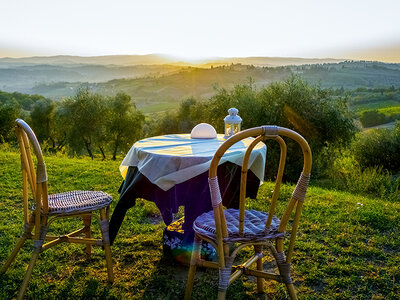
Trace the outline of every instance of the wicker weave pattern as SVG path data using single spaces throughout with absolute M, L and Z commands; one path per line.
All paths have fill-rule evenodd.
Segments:
M 48 180 L 47 175 L 46 167 L 44 162 L 42 163 L 38 163 L 37 166 L 37 182 L 39 183 L 46 182 Z
M 262 126 L 263 133 L 262 134 L 266 136 L 277 136 L 278 134 L 278 127 L 274 125 L 265 125 L 267 126 Z
M 72 214 L 76 213 L 87 212 L 104 208 L 108 206 L 112 201 L 111 196 L 104 192 L 100 191 L 73 191 L 49 195 L 49 214 Z
M 235 209 L 228 209 L 224 211 L 227 223 L 228 237 L 223 240 L 226 242 L 238 242 L 255 241 L 279 237 L 285 234 L 277 232 L 280 222 L 276 216 L 273 216 L 271 226 L 268 230 L 264 227 L 268 216 L 267 212 L 263 212 L 254 210 L 246 210 L 245 212 L 244 237 L 239 236 L 239 210 Z M 193 226 L 195 232 L 207 236 L 216 240 L 216 230 L 213 211 L 210 211 L 199 216 L 194 223 Z
M 288 283 L 291 284 L 292 282 L 292 280 L 290 274 L 290 270 L 291 264 L 286 262 L 285 252 L 279 252 L 277 253 L 276 254 L 276 262 L 281 276 L 284 283 Z
M 210 178 L 208 179 L 211 197 L 212 205 L 212 207 L 218 207 L 221 202 L 222 204 L 222 200 L 219 186 L 217 177 L 213 178 Z
M 292 197 L 297 200 L 303 202 L 304 202 L 308 185 L 310 180 L 310 175 L 304 175 L 302 172 L 301 174 L 296 185 L 295 189 L 292 194 Z
M 226 258 L 225 256 L 226 266 L 223 268 L 219 268 L 219 285 L 218 290 L 221 291 L 226 291 L 229 285 L 230 278 L 232 267 L 234 261 L 234 257 L 227 256 Z

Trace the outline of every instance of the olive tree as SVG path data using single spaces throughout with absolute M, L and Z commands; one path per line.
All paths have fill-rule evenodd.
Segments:
M 40 99 L 32 105 L 32 110 L 30 114 L 30 120 L 31 126 L 35 132 L 35 133 L 40 143 L 50 138 L 52 129 L 54 124 L 54 113 L 55 105 L 53 101 L 49 99 Z
M 0 102 L 0 142 L 7 140 L 14 126 L 14 120 L 20 116 L 21 111 L 21 107 L 18 102 L 14 99 L 10 99 L 3 102 Z
M 350 142 L 356 131 L 353 116 L 348 107 L 346 98 L 333 95 L 331 90 L 322 89 L 318 86 L 310 85 L 299 76 L 292 76 L 285 80 L 273 83 L 265 87 L 257 89 L 251 79 L 248 84 L 236 85 L 232 90 L 218 89 L 216 94 L 208 100 L 202 101 L 183 102 L 177 113 L 167 115 L 160 123 L 174 122 L 177 126 L 187 124 L 193 125 L 202 122 L 207 122 L 214 126 L 218 132 L 222 133 L 224 124 L 223 119 L 227 114 L 227 110 L 231 107 L 239 108 L 239 114 L 243 120 L 242 129 L 265 125 L 276 125 L 293 129 L 305 137 L 309 143 L 316 158 L 322 153 L 326 154 L 327 150 L 346 145 Z M 300 166 L 298 151 L 294 151 L 296 146 L 288 143 L 288 163 Z M 326 168 L 322 163 L 331 163 L 334 157 L 328 154 L 328 160 L 315 160 L 313 173 Z M 294 179 L 298 171 L 296 166 L 293 170 L 289 170 L 288 179 Z M 268 146 L 270 152 L 274 152 L 276 146 L 272 144 Z M 268 176 L 272 176 L 274 168 L 267 168 Z
M 75 96 L 70 97 L 63 99 L 57 111 L 58 118 L 62 125 L 61 131 L 62 129 L 64 131 L 71 151 L 78 153 L 84 148 L 91 158 L 94 158 L 94 150 L 97 146 L 105 159 L 104 144 L 106 143 L 105 134 L 105 121 L 107 118 L 107 111 L 105 104 L 104 97 L 98 94 L 93 93 L 87 88 L 80 88 Z
M 108 111 L 106 123 L 106 129 L 107 135 L 112 151 L 112 158 L 114 161 L 119 150 L 128 150 L 134 141 L 141 137 L 141 135 L 145 118 L 141 112 L 137 110 L 135 105 L 130 96 L 124 93 L 118 93 L 115 97 L 111 97 L 108 99 L 107 108 Z

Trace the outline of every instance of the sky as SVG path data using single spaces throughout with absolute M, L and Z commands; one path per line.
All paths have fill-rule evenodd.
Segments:
M 400 62 L 400 0 L 361 1 L 357 0 L 312 0 L 294 1 L 248 0 L 244 1 L 206 0 L 197 1 L 159 0 L 115 0 L 111 1 L 99 0 L 1 0 L 0 5 L 0 57 L 12 57 L 66 55 L 90 56 L 163 53 L 186 59 L 198 59 L 208 57 L 248 57 L 252 56 L 361 59 L 391 62 Z

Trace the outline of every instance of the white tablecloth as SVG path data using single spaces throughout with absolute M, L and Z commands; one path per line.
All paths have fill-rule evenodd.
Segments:
M 221 133 L 216 139 L 191 139 L 189 134 L 175 134 L 148 138 L 139 141 L 134 144 L 123 160 L 120 166 L 121 175 L 125 178 L 127 170 L 129 166 L 134 166 L 154 184 L 155 184 L 165 191 L 176 185 L 203 173 L 208 170 L 213 156 L 220 145 L 225 141 Z M 262 182 L 264 177 L 266 153 L 266 147 L 264 143 L 259 143 L 251 154 L 249 162 L 250 169 Z M 248 138 L 233 145 L 224 155 L 220 160 L 220 164 L 228 161 L 241 166 L 244 153 L 247 147 L 252 142 L 253 138 Z

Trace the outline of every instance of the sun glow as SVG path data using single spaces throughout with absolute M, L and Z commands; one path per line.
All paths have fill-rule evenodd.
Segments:
M 165 56 L 177 62 L 183 62 L 197 64 L 205 63 L 211 60 L 216 59 L 215 57 L 207 56 L 199 54 L 167 54 Z
M 10 54 L 14 48 L 16 55 L 26 54 L 37 55 L 55 55 L 64 54 L 90 56 L 103 55 L 130 54 L 168 53 L 177 59 L 196 63 L 210 57 L 247 57 L 251 56 L 290 57 L 326 57 L 347 58 L 346 54 L 363 44 L 368 48 L 381 45 L 383 41 L 390 41 L 393 45 L 400 42 L 400 1 L 396 0 L 356 0 L 352 1 L 342 0 L 329 1 L 311 0 L 304 2 L 292 0 L 275 1 L 255 0 L 248 3 L 236 0 L 172 1 L 153 0 L 145 1 L 131 1 L 117 0 L 111 5 L 109 1 L 101 0 L 72 1 L 65 2 L 46 0 L 39 1 L 3 1 L 0 5 L 0 10 L 8 12 L 0 17 L 0 27 L 8 30 L 0 30 L 0 55 Z M 392 53 L 384 54 L 392 60 L 400 61 L 400 55 L 389 49 Z M 379 60 L 379 51 L 375 59 Z

